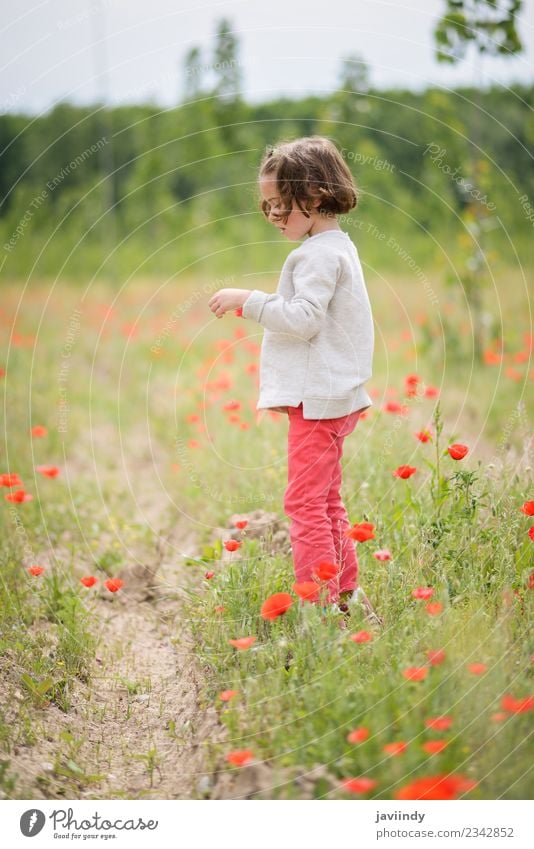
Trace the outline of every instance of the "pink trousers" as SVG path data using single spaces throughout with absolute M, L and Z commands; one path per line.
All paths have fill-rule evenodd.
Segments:
M 341 496 L 342 472 L 341 460 L 344 440 L 355 428 L 361 411 L 356 411 L 346 416 L 330 419 L 304 420 L 301 403 L 298 407 L 288 407 L 289 426 L 288 433 L 288 484 L 284 497 L 284 509 L 291 521 L 290 534 L 296 582 L 313 581 L 313 569 L 322 561 L 334 562 L 340 566 L 337 576 L 328 582 L 328 601 L 337 601 L 340 592 L 355 589 L 358 585 L 358 563 L 354 541 L 342 535 L 351 525 Z

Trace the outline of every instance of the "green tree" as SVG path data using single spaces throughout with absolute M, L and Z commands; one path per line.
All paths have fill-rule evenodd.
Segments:
M 183 65 L 184 80 L 183 95 L 184 102 L 189 102 L 198 99 L 202 93 L 202 89 L 203 75 L 204 71 L 201 60 L 201 50 L 198 46 L 194 46 L 185 54 Z
M 242 87 L 242 77 L 238 53 L 238 42 L 228 19 L 223 18 L 218 22 L 216 33 L 216 39 L 213 60 L 213 69 L 216 79 L 214 94 L 224 102 L 232 102 L 241 99 L 240 91 Z
M 351 53 L 343 56 L 339 78 L 339 88 L 347 92 L 358 93 L 360 94 L 368 91 L 370 86 L 370 73 L 369 66 L 360 54 L 355 53 Z
M 367 94 L 370 87 L 370 78 L 369 67 L 361 55 L 357 53 L 349 53 L 342 57 L 338 78 L 338 85 L 330 103 L 326 106 L 325 120 L 334 122 L 333 126 L 327 131 L 335 137 L 344 138 L 344 124 L 347 128 L 347 136 L 351 132 L 353 125 L 359 122 L 359 113 L 368 111 L 370 106 Z
M 446 11 L 434 30 L 437 61 L 456 64 L 466 57 L 469 46 L 473 44 L 479 61 L 485 55 L 510 57 L 523 50 L 516 26 L 516 17 L 522 6 L 522 0 L 488 0 L 446 0 Z M 470 140 L 468 170 L 471 179 L 456 194 L 458 212 L 470 237 L 471 253 L 467 255 L 462 275 L 462 280 L 473 319 L 473 352 L 476 359 L 482 361 L 484 345 L 483 300 L 484 272 L 487 265 L 484 248 L 484 232 L 493 226 L 487 207 L 478 199 L 484 195 L 487 170 L 480 152 L 482 142 L 481 109 L 482 111 L 480 84 L 475 87 L 474 108 L 468 116 L 468 127 Z
M 473 43 L 480 54 L 497 55 L 511 55 L 521 51 L 522 47 L 516 27 L 516 16 L 521 11 L 522 0 L 483 0 L 446 0 L 446 13 L 439 21 L 435 31 L 435 37 L 437 45 L 437 57 L 439 61 L 455 63 L 465 57 L 469 45 Z

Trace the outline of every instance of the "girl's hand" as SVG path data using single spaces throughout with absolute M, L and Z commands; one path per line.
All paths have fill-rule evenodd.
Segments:
M 252 290 L 237 289 L 233 288 L 224 288 L 215 293 L 209 300 L 208 305 L 217 318 L 221 318 L 227 311 L 236 309 L 242 307 Z

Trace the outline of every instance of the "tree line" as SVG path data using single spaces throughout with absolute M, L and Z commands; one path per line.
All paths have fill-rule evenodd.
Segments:
M 534 134 L 533 87 L 517 85 L 508 90 L 498 87 L 476 92 L 468 87 L 454 91 L 432 88 L 422 92 L 371 90 L 359 94 L 339 90 L 330 96 L 272 100 L 263 104 L 229 103 L 212 95 L 164 111 L 152 105 L 79 107 L 63 102 L 44 116 L 0 115 L 0 242 L 4 256 L 3 275 L 35 274 L 152 273 L 234 270 L 246 259 L 249 268 L 264 267 L 278 238 L 259 211 L 256 178 L 259 159 L 266 145 L 281 139 L 318 133 L 334 139 L 354 174 L 361 193 L 359 205 L 342 225 L 365 249 L 370 260 L 390 264 L 372 228 L 411 246 L 411 252 L 421 263 L 438 259 L 441 250 L 435 240 L 452 243 L 464 228 L 459 214 L 469 205 L 482 204 L 491 224 L 491 242 L 506 251 L 506 232 L 526 247 L 533 225 L 520 198 L 534 198 L 534 177 L 530 152 Z M 469 181 L 471 111 L 476 94 L 481 152 L 477 186 Z

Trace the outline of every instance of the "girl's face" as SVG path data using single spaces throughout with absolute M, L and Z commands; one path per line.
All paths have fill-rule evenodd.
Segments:
M 292 208 L 287 218 L 280 220 L 279 216 L 288 211 L 281 208 L 281 200 L 277 190 L 277 181 L 263 176 L 259 181 L 260 192 L 263 199 L 269 203 L 270 207 L 268 218 L 290 241 L 302 240 L 305 235 L 314 235 L 314 227 L 320 215 L 313 209 L 309 214 L 307 218 L 292 199 Z M 314 206 L 318 205 L 320 201 L 314 201 Z

